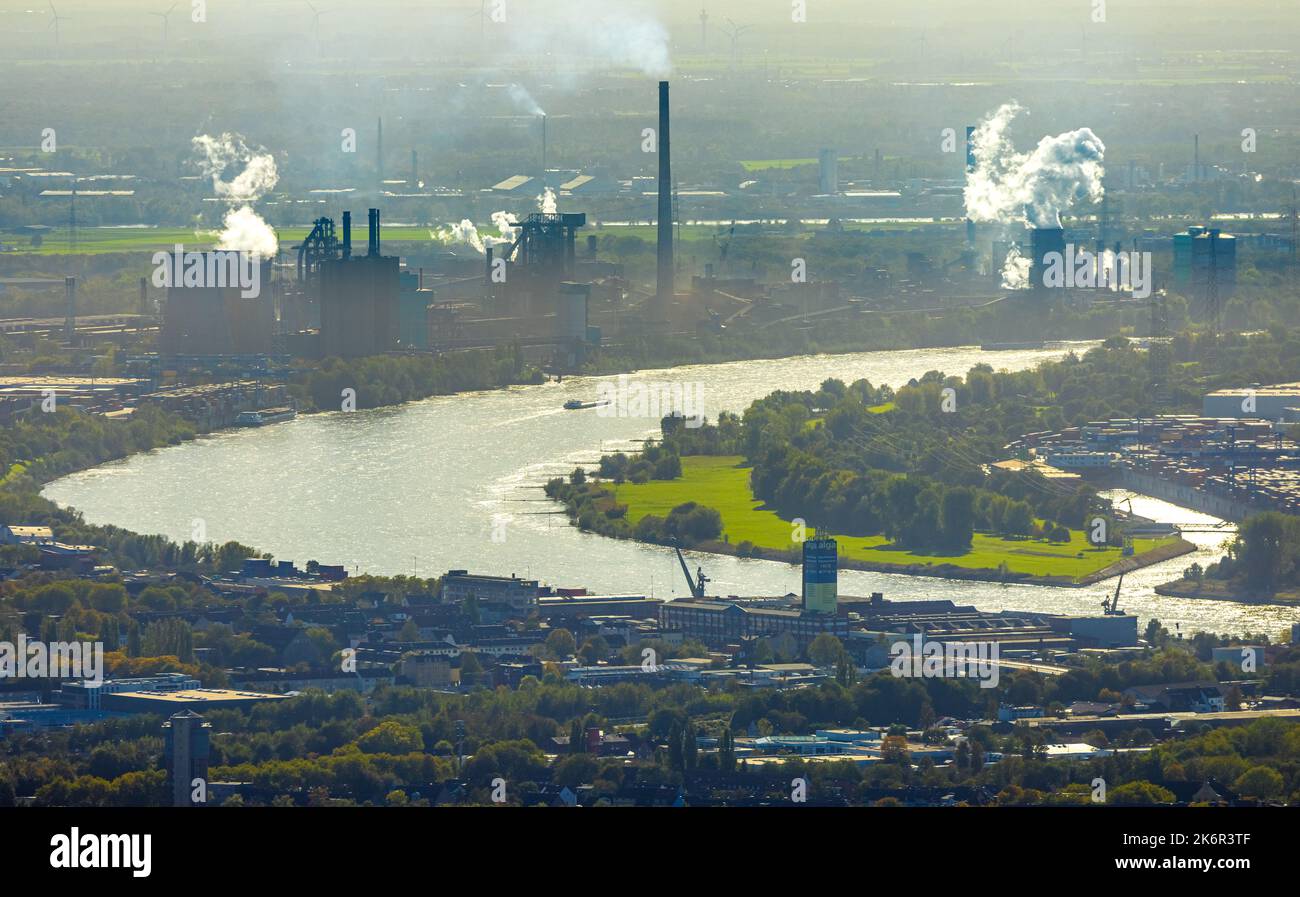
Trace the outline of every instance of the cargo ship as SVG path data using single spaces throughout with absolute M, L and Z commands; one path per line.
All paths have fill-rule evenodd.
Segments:
M 236 426 L 244 426 L 255 427 L 296 419 L 296 410 L 291 407 L 279 407 L 253 411 L 240 412 L 235 421 Z

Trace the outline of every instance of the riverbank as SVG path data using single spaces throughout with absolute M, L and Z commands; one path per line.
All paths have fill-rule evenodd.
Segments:
M 1209 580 L 1194 581 L 1184 578 L 1156 586 L 1154 590 L 1157 595 L 1187 599 L 1199 599 L 1215 601 L 1225 601 L 1256 605 L 1273 605 L 1287 607 L 1300 607 L 1300 590 L 1282 591 L 1268 594 L 1252 592 L 1244 587 L 1228 582 Z
M 784 518 L 753 497 L 749 483 L 750 470 L 738 456 L 689 456 L 682 458 L 679 476 L 636 483 L 551 484 L 547 493 L 563 501 L 571 521 L 589 533 L 662 545 L 663 522 L 684 504 L 694 503 L 717 515 L 717 538 L 692 539 L 691 548 L 703 552 L 800 564 L 802 538 L 812 538 L 812 528 Z M 969 550 L 956 555 L 899 548 L 884 536 L 837 536 L 841 569 L 952 579 L 1078 588 L 1198 550 L 1195 545 L 1177 538 L 1135 540 L 1135 556 L 1124 557 L 1119 547 L 1094 548 L 1081 532 L 1074 531 L 1068 541 L 974 532 Z
M 1138 556 L 1127 558 L 1086 577 L 1075 579 L 1059 576 L 1039 575 L 987 568 L 967 568 L 945 563 L 894 564 L 865 561 L 839 554 L 839 569 L 954 580 L 1065 588 L 1084 588 L 1118 575 L 1158 564 L 1197 551 L 1196 546 L 1181 539 L 1166 545 L 1158 546 Z M 767 552 L 761 554 L 743 553 L 734 545 L 716 540 L 691 545 L 693 551 L 738 557 L 750 557 L 781 561 L 797 566 L 802 563 L 801 549 L 794 549 L 783 556 Z

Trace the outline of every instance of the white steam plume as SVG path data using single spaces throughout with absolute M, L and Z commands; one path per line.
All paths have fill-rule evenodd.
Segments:
M 1032 263 L 1030 259 L 1022 255 L 1018 247 L 1012 245 L 1006 257 L 1001 270 L 1002 278 L 1001 285 L 1003 289 L 1014 290 L 1023 290 L 1029 288 Z
M 504 211 L 499 211 L 492 214 L 491 219 L 499 235 L 482 234 L 471 220 L 465 219 L 459 223 L 449 225 L 436 231 L 430 231 L 430 238 L 448 245 L 465 245 L 471 247 L 481 254 L 486 254 L 487 248 L 511 244 L 518 238 L 519 228 L 510 224 L 510 214 Z
M 979 223 L 1020 224 L 1038 228 L 1060 228 L 1060 215 L 1079 200 L 1100 201 L 1104 194 L 1103 183 L 1105 145 L 1088 127 L 1055 136 L 1045 136 L 1031 153 L 1017 153 L 1006 132 L 1013 119 L 1024 110 L 1019 104 L 1012 102 L 1002 106 L 979 126 L 974 135 L 975 169 L 966 176 L 965 203 L 967 217 Z
M 528 115 L 539 116 L 545 116 L 545 112 L 528 90 L 518 83 L 511 83 L 507 89 L 511 101 L 523 112 Z
M 633 69 L 651 77 L 666 78 L 672 70 L 668 30 L 648 3 L 634 1 L 617 4 L 594 4 L 587 0 L 546 0 L 528 13 L 518 12 L 518 3 L 511 15 L 521 15 L 521 22 L 501 30 L 506 37 L 505 51 L 510 58 L 530 57 L 536 59 L 550 58 L 561 60 L 564 69 L 578 75 L 585 71 L 615 68 Z
M 251 149 L 241 135 L 224 133 L 218 137 L 201 135 L 192 139 L 200 170 L 211 179 L 215 195 L 230 204 L 223 218 L 223 228 L 217 242 L 217 249 L 243 251 L 269 258 L 278 253 L 278 240 L 273 229 L 252 209 L 252 204 L 273 190 L 278 181 L 278 172 L 274 157 L 263 148 Z M 226 171 L 234 166 L 241 166 L 239 173 L 229 180 L 225 179 Z
M 551 215 L 558 214 L 558 203 L 556 193 L 552 188 L 548 186 L 544 190 L 543 194 L 537 197 L 538 210 L 542 213 Z

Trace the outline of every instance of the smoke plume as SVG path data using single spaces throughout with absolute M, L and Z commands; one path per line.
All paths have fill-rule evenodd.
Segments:
M 1014 290 L 1023 290 L 1029 288 L 1032 263 L 1030 259 L 1022 255 L 1018 247 L 1012 244 L 1005 259 L 1001 270 L 1002 278 L 1001 285 L 1003 289 Z
M 228 204 L 216 248 L 223 250 L 239 250 L 270 258 L 278 253 L 278 240 L 274 231 L 264 219 L 254 211 L 252 204 L 274 189 L 279 177 L 274 157 L 263 148 L 251 149 L 240 134 L 224 133 L 218 137 L 201 135 L 192 139 L 199 169 L 212 181 L 214 195 Z M 238 173 L 227 181 L 226 173 L 239 167 Z
M 449 225 L 436 231 L 430 231 L 431 238 L 444 244 L 469 246 L 481 254 L 486 254 L 486 248 L 512 244 L 518 238 L 519 228 L 510 223 L 510 214 L 504 211 L 499 211 L 492 214 L 491 219 L 498 232 L 496 236 L 481 233 L 471 220 L 465 219 L 459 223 Z
M 634 1 L 617 4 L 594 4 L 586 0 L 546 0 L 533 9 L 521 12 L 517 3 L 509 15 L 521 17 L 521 21 L 500 29 L 507 42 L 506 51 L 509 58 L 554 58 L 565 74 L 578 79 L 587 72 L 603 69 L 630 69 L 655 78 L 666 78 L 672 70 L 668 30 L 648 4 Z M 557 48 L 563 47 L 563 54 L 557 56 Z
M 518 83 L 511 83 L 507 89 L 511 101 L 525 114 L 535 116 L 545 116 L 545 112 L 528 90 Z
M 1017 115 L 1025 110 L 1014 101 L 1002 106 L 979 126 L 974 135 L 975 169 L 966 176 L 965 203 L 967 216 L 978 223 L 1020 224 L 1037 228 L 1060 227 L 1060 215 L 1078 201 L 1100 201 L 1104 194 L 1103 184 L 1105 145 L 1088 127 L 1055 136 L 1045 136 L 1031 153 L 1018 153 L 1006 132 Z
M 546 187 L 542 195 L 537 196 L 537 201 L 538 209 L 541 213 L 554 215 L 558 213 L 558 203 L 555 191 L 550 187 Z

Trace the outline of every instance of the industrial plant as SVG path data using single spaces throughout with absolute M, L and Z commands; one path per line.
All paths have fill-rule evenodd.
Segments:
M 5 832 L 7 869 L 160 882 L 336 888 L 430 852 L 422 814 L 268 815 L 270 808 L 463 808 L 511 855 L 471 880 L 496 885 L 497 868 L 628 882 L 598 869 L 636 830 L 573 813 L 543 827 L 505 808 L 708 807 L 970 808 L 950 819 L 998 833 L 1001 863 L 1040 882 L 1107 869 L 1291 869 L 1271 814 L 1175 815 L 1182 807 L 1300 807 L 1300 5 L 1269 0 L 1151 2 L 619 0 L 43 0 L 0 7 L 0 811 L 38 807 Z M 935 847 L 908 825 L 872 828 L 875 853 L 943 860 L 936 872 L 989 867 L 989 838 L 947 837 Z M 269 868 L 203 863 L 237 819 L 245 843 L 273 846 Z M 162 817 L 153 807 L 244 809 Z

